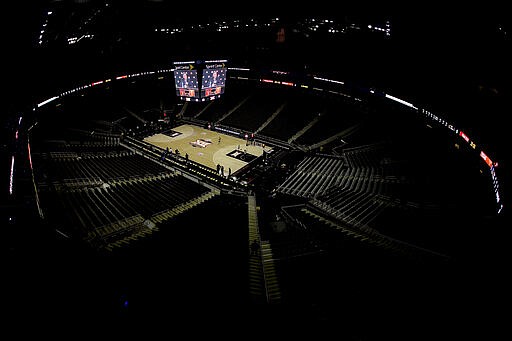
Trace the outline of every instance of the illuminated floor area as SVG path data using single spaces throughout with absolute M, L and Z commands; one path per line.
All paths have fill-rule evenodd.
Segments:
M 233 152 L 246 153 L 258 157 L 262 155 L 264 151 L 268 152 L 273 149 L 267 146 L 247 145 L 244 139 L 227 135 L 214 131 L 190 125 L 182 125 L 172 129 L 177 135 L 172 137 L 171 134 L 156 134 L 143 140 L 161 148 L 168 148 L 174 152 L 178 150 L 183 157 L 187 153 L 190 160 L 194 161 L 214 169 L 219 165 L 223 166 L 226 174 L 230 168 L 233 173 L 245 166 L 248 162 L 229 155 Z

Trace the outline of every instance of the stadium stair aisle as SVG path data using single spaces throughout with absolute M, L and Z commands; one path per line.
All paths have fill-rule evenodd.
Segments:
M 183 213 L 196 206 L 210 199 L 218 194 L 212 191 L 208 192 L 172 208 L 156 214 L 151 217 L 151 221 L 155 223 L 161 223 L 179 214 Z
M 304 134 L 318 122 L 320 118 L 319 116 L 316 116 L 306 125 L 299 131 L 294 135 L 288 139 L 287 143 L 292 143 Z
M 195 114 L 193 118 L 197 118 L 211 106 L 214 102 L 212 101 L 209 103 L 201 110 L 196 114 Z
M 308 147 L 308 150 L 314 150 L 318 148 L 334 141 L 342 138 L 346 138 L 351 135 L 357 131 L 361 128 L 361 124 L 358 123 L 338 133 L 328 137 Z
M 181 110 L 178 114 L 177 116 L 179 117 L 183 117 L 185 113 L 188 106 L 189 102 L 185 102 Z
M 265 283 L 267 294 L 267 302 L 271 304 L 280 303 L 281 301 L 281 294 L 280 287 L 272 250 L 270 243 L 267 241 L 262 241 L 261 248 L 261 252 L 263 264 L 263 268 Z
M 225 114 L 219 119 L 214 123 L 218 124 L 222 121 L 228 117 L 242 106 L 245 102 L 251 98 L 251 95 L 249 95 L 240 102 L 232 109 Z
M 261 125 L 255 132 L 256 135 L 275 119 L 280 112 L 286 107 L 287 103 L 288 102 L 284 102 L 267 120 L 263 123 Z
M 124 245 L 128 245 L 130 241 L 135 241 L 140 238 L 143 238 L 159 229 L 155 224 L 164 222 L 169 219 L 175 216 L 185 212 L 217 195 L 217 193 L 210 191 L 172 208 L 156 214 L 149 219 L 145 220 L 139 215 L 115 222 L 113 224 L 96 229 L 95 235 L 99 235 L 106 245 L 101 247 L 111 251 L 116 247 L 121 247 Z M 88 236 L 92 239 L 94 235 Z
M 259 231 L 256 204 L 256 199 L 254 195 L 250 195 L 248 198 L 249 242 L 250 255 L 249 260 L 249 291 L 252 302 L 257 303 L 279 303 L 281 299 L 280 287 L 275 267 L 271 246 L 268 241 L 261 241 Z M 257 244 L 252 243 L 257 242 Z
M 376 246 L 390 250 L 399 254 L 405 255 L 411 259 L 424 259 L 433 258 L 446 260 L 450 257 L 432 250 L 427 249 L 395 239 L 379 233 L 375 230 L 367 226 L 355 226 L 343 225 L 335 220 L 313 211 L 309 207 L 301 208 L 302 212 L 318 220 L 326 225 L 362 242 L 368 243 Z
M 260 250 L 257 250 L 254 255 L 250 244 L 256 241 L 260 244 L 260 240 L 256 204 L 256 198 L 251 194 L 248 198 L 248 226 L 249 230 L 248 237 L 248 243 L 250 254 L 248 267 L 249 287 L 249 292 L 250 298 L 253 303 L 266 303 L 265 291 L 264 272 L 263 274 L 262 260 Z

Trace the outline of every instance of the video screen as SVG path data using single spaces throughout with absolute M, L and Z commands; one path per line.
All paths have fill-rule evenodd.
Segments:
M 203 70 L 202 77 L 201 98 L 219 95 L 223 94 L 224 92 L 226 77 L 226 68 L 205 68 Z
M 176 90 L 176 94 L 182 98 L 199 98 L 199 90 L 197 76 L 197 70 L 174 70 L 174 74 Z

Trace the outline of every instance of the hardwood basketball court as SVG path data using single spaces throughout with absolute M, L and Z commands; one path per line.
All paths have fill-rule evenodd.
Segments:
M 161 133 L 145 138 L 144 141 L 159 147 L 172 149 L 173 154 L 177 149 L 182 156 L 188 154 L 190 160 L 197 162 L 213 169 L 216 169 L 218 165 L 224 166 L 224 172 L 226 176 L 231 168 L 232 174 L 246 165 L 253 159 L 262 155 L 264 150 L 269 153 L 273 148 L 267 146 L 255 145 L 250 144 L 246 146 L 246 140 L 211 130 L 192 125 L 185 124 L 177 127 L 172 128 L 172 130 Z

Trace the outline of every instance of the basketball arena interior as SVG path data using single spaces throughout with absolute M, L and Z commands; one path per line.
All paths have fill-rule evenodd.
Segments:
M 28 24 L 12 41 L 8 96 L 4 103 L 2 151 L 2 257 L 4 261 L 2 300 L 11 322 L 53 321 L 52 330 L 71 323 L 81 330 L 102 326 L 132 328 L 141 325 L 198 333 L 206 325 L 226 334 L 238 328 L 268 334 L 272 327 L 287 333 L 336 331 L 343 340 L 372 340 L 386 337 L 417 339 L 427 336 L 439 339 L 476 332 L 492 333 L 504 325 L 499 311 L 508 301 L 507 165 L 505 116 L 510 107 L 510 88 L 503 74 L 510 57 L 510 31 L 500 16 L 470 17 L 400 16 L 393 12 L 282 15 L 198 15 L 162 1 L 141 1 L 137 7 L 115 2 L 80 1 L 72 2 L 49 1 L 30 9 L 17 8 L 16 18 Z M 185 69 L 205 86 L 211 64 L 223 72 L 222 87 L 216 93 L 179 91 L 177 71 Z M 32 56 L 21 62 L 20 50 Z

